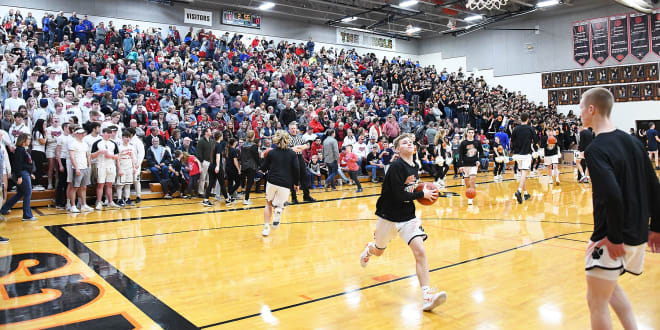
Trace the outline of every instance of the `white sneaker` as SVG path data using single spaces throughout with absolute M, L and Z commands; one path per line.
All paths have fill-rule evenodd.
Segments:
M 468 205 L 473 205 L 473 199 L 468 199 L 467 203 L 468 201 Z
M 373 242 L 369 242 L 366 246 L 363 252 L 361 253 L 360 258 L 360 264 L 363 268 L 367 266 L 368 263 L 371 256 L 369 247 L 374 245 L 374 243 Z
M 446 186 L 444 179 L 438 179 L 437 182 L 440 188 L 445 188 Z
M 94 210 L 93 208 L 85 204 L 85 205 L 82 206 L 81 209 L 82 212 L 90 212 Z
M 99 211 L 103 210 L 103 204 L 101 202 L 97 202 L 95 209 Z
M 65 207 L 65 209 L 68 213 L 69 212 L 71 208 L 71 204 L 69 203 L 67 203 Z
M 47 188 L 49 190 L 55 189 L 54 188 L 52 184 L 51 184 L 49 184 Z
M 499 179 L 497 175 L 495 175 L 493 179 L 494 182 L 498 182 Z
M 446 302 L 447 296 L 446 292 L 442 291 L 437 293 L 431 294 L 424 294 L 423 301 L 423 310 L 426 311 L 430 311 L 434 309 L 436 307 Z
M 465 183 L 465 181 L 462 177 L 461 181 L 461 185 L 463 185 L 464 187 Z
M 72 213 L 80 213 L 80 211 L 77 207 L 73 206 L 71 208 L 70 206 L 69 212 Z
M 119 204 L 118 206 L 114 201 L 111 201 L 108 206 L 108 207 L 113 208 L 120 208 Z
M 33 190 L 36 191 L 41 191 L 45 190 L 44 186 L 40 185 L 38 185 L 34 187 Z
M 243 200 L 243 205 L 251 205 L 254 203 L 250 200 Z
M 262 236 L 269 236 L 270 232 L 270 227 L 267 223 L 266 225 L 265 223 L 264 228 L 262 232 Z

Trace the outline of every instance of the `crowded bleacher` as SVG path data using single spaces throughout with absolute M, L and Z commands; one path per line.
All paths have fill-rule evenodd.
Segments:
M 144 198 L 205 198 L 204 205 L 213 206 L 208 200 L 209 192 L 230 205 L 240 198 L 249 206 L 249 192 L 261 193 L 265 178 L 257 170 L 259 161 L 270 148 L 270 138 L 278 129 L 288 130 L 296 142 L 308 146 L 301 152 L 307 166 L 302 188 L 334 190 L 336 181 L 328 182 L 329 171 L 323 146 L 330 129 L 339 146 L 337 184 L 348 184 L 354 171 L 360 180 L 379 182 L 395 154 L 390 144 L 400 133 L 414 133 L 417 146 L 417 157 L 424 170 L 442 184 L 467 127 L 474 128 L 486 151 L 496 143 L 509 150 L 503 136 L 509 136 L 519 115 L 527 113 L 540 135 L 555 129 L 562 151 L 575 145 L 580 119 L 559 113 L 554 105 L 535 104 L 519 92 L 510 91 L 501 86 L 489 86 L 483 78 L 469 73 L 422 66 L 417 62 L 399 57 L 379 58 L 374 54 L 336 47 L 317 47 L 313 41 L 273 41 L 263 37 L 247 38 L 240 34 L 193 28 L 181 31 L 172 25 L 167 32 L 150 26 L 113 25 L 112 21 L 92 22 L 85 16 L 48 13 L 38 19 L 25 10 L 13 9 L 3 15 L 0 50 L 2 117 L 1 125 L 5 196 L 26 184 L 15 170 L 24 156 L 16 157 L 17 148 L 28 149 L 34 177 L 24 190 L 44 191 L 42 204 L 77 212 L 134 205 Z M 218 139 L 226 146 L 221 163 L 223 183 L 208 188 L 212 149 Z M 494 157 L 485 152 L 481 170 L 487 170 Z M 314 200 L 307 191 L 304 200 Z M 87 207 L 87 197 L 94 201 Z

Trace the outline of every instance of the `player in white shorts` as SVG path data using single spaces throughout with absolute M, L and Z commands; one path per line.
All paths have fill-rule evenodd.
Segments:
M 131 137 L 129 132 L 125 131 L 122 134 L 122 143 L 119 147 L 119 169 L 122 174 L 117 177 L 117 204 L 122 207 L 126 205 L 130 205 L 130 189 L 135 177 L 135 165 L 137 161 L 135 147 L 130 142 Z
M 378 218 L 374 235 L 374 242 L 369 242 L 360 256 L 360 265 L 366 268 L 371 256 L 381 256 L 392 238 L 398 235 L 410 248 L 415 258 L 417 275 L 422 291 L 422 310 L 430 311 L 446 301 L 447 297 L 446 292 L 433 292 L 430 286 L 429 270 L 423 243 L 427 236 L 421 225 L 421 220 L 416 217 L 414 200 L 423 197 L 432 200 L 438 199 L 438 190 L 427 190 L 426 186 L 422 191 L 414 191 L 419 179 L 419 165 L 413 161 L 414 147 L 413 136 L 407 133 L 399 136 L 394 140 L 394 148 L 398 153 L 399 157 L 393 161 L 385 176 L 380 196 L 377 202 L 375 214 Z
M 111 128 L 105 128 L 103 131 L 103 138 L 95 143 L 92 147 L 91 154 L 92 158 L 97 158 L 97 182 L 96 193 L 97 195 L 96 210 L 103 210 L 102 196 L 103 198 L 104 186 L 107 200 L 110 207 L 118 208 L 119 206 L 115 204 L 112 198 L 112 185 L 115 181 L 117 175 L 123 175 L 120 168 L 118 172 L 119 164 L 119 153 L 118 146 L 111 140 L 112 130 Z
M 596 136 L 584 152 L 592 175 L 592 188 L 594 228 L 585 256 L 585 264 L 587 288 L 587 300 L 589 308 L 592 329 L 612 329 L 610 307 L 614 310 L 624 329 L 636 329 L 637 325 L 630 300 L 624 290 L 617 282 L 618 277 L 626 272 L 638 275 L 642 272 L 645 250 L 647 241 L 651 252 L 660 252 L 660 183 L 644 147 L 636 138 L 616 128 L 610 119 L 614 98 L 607 89 L 599 87 L 591 89 L 584 93 L 580 102 L 581 118 L 585 127 L 592 127 Z M 651 297 L 657 296 L 657 292 L 652 291 L 643 293 Z M 653 283 L 657 285 L 657 278 L 649 278 Z
M 548 134 L 544 149 L 544 164 L 547 168 L 548 174 L 551 178 L 550 184 L 554 181 L 556 185 L 560 185 L 559 174 L 559 160 L 561 156 L 561 152 L 556 139 L 552 134 L 554 134 L 553 130 L 548 130 Z M 549 143 L 554 142 L 556 143 Z
M 63 134 L 60 125 L 59 121 L 59 117 L 52 117 L 50 122 L 50 126 L 46 127 L 46 157 L 48 160 L 48 165 L 49 163 L 47 178 L 48 176 L 48 188 L 49 190 L 53 189 L 53 174 L 57 172 L 57 168 L 56 164 L 57 156 L 56 152 L 57 144 L 57 139 Z
M 91 164 L 89 150 L 89 146 L 82 140 L 86 132 L 83 128 L 77 128 L 74 132 L 74 139 L 70 142 L 68 147 L 72 166 L 72 175 L 73 173 L 71 193 L 69 199 L 73 202 L 69 210 L 71 213 L 87 212 L 94 210 L 86 204 L 86 189 L 90 182 L 90 166 Z M 80 199 L 81 208 L 79 210 L 76 206 L 75 200 L 76 192 Z
M 515 127 L 511 136 L 511 145 L 514 156 L 513 157 L 516 162 L 521 173 L 519 181 L 519 185 L 518 189 L 515 193 L 515 197 L 518 203 L 522 204 L 523 200 L 528 200 L 531 196 L 527 191 L 527 185 L 526 185 L 529 172 L 531 168 L 532 156 L 532 145 L 538 141 L 538 137 L 534 129 L 528 125 L 529 117 L 527 113 L 523 113 L 521 116 L 521 124 Z
M 298 186 L 293 184 L 299 181 L 300 170 L 298 158 L 294 151 L 288 148 L 291 137 L 286 131 L 278 130 L 272 140 L 275 147 L 267 153 L 260 168 L 260 172 L 264 173 L 268 173 L 266 188 L 266 205 L 264 209 L 264 228 L 262 232 L 263 237 L 270 235 L 270 224 L 272 216 L 273 230 L 279 226 L 285 203 L 290 195 L 290 190 L 288 187 L 293 187 L 297 192 Z
M 483 156 L 484 154 L 481 143 L 474 139 L 475 131 L 472 127 L 466 130 L 466 136 L 459 146 L 459 163 L 465 178 L 466 189 L 476 189 L 476 178 L 478 173 L 479 161 Z M 473 201 L 472 198 L 468 198 L 468 205 L 473 205 Z

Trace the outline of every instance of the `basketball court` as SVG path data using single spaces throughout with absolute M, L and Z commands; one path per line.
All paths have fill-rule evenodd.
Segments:
M 57 327 L 69 329 L 110 328 L 166 328 L 170 329 L 219 328 L 262 329 L 266 328 L 301 329 L 419 328 L 480 329 L 584 328 L 589 322 L 584 275 L 584 252 L 593 227 L 590 186 L 574 184 L 573 167 L 562 167 L 562 186 L 547 186 L 545 177 L 530 179 L 531 200 L 519 206 L 512 197 L 516 183 L 510 170 L 502 183 L 493 183 L 491 173 L 479 173 L 475 205 L 468 207 L 459 180 L 448 180 L 447 194 L 432 206 L 416 206 L 429 240 L 425 242 L 432 283 L 448 293 L 448 302 L 430 313 L 422 312 L 413 258 L 408 248 L 396 238 L 381 258 L 374 258 L 366 269 L 359 266 L 359 254 L 370 239 L 375 222 L 374 208 L 381 185 L 364 183 L 364 192 L 356 195 L 354 186 L 345 185 L 335 192 L 314 191 L 318 202 L 292 205 L 285 209 L 282 224 L 267 237 L 260 236 L 263 223 L 263 196 L 256 196 L 254 205 L 204 208 L 197 199 L 154 200 L 142 202 L 141 207 L 88 213 L 72 216 L 48 207 L 35 209 L 40 216 L 38 223 L 21 223 L 19 211 L 13 211 L 1 228 L 13 244 L 0 246 L 3 268 L 12 271 L 0 278 L 5 308 L 1 318 L 6 328 L 21 329 Z M 660 301 L 647 292 L 658 292 L 660 256 L 648 253 L 642 279 L 631 281 L 635 276 L 626 274 L 619 281 L 631 298 L 640 329 L 660 328 Z M 34 289 L 36 280 L 46 284 Z

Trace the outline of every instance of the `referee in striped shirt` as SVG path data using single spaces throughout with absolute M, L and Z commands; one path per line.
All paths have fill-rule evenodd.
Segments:
M 298 156 L 300 172 L 299 180 L 301 181 L 298 184 L 303 191 L 303 200 L 306 202 L 315 202 L 316 200 L 311 197 L 309 189 L 308 178 L 306 171 L 307 167 L 303 157 L 302 152 L 309 147 L 298 130 L 297 121 L 291 121 L 288 126 L 291 138 L 289 146 Z M 292 199 L 292 204 L 297 204 L 298 201 L 295 189 L 291 189 Z

